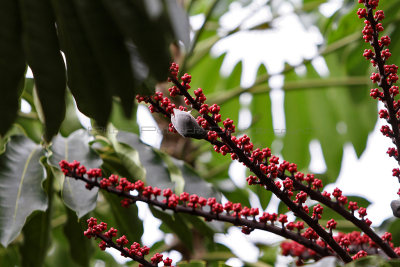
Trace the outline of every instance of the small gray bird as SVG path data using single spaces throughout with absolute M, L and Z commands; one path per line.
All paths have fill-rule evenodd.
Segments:
M 400 199 L 396 199 L 398 200 L 393 200 L 391 203 L 391 208 L 394 216 L 400 218 Z
M 189 113 L 191 112 L 182 111 L 178 109 L 174 109 L 174 112 L 171 117 L 171 121 L 174 127 L 178 133 L 184 137 L 188 137 L 198 139 L 202 139 L 206 138 L 207 134 L 207 131 L 202 128 L 197 122 L 195 118 Z

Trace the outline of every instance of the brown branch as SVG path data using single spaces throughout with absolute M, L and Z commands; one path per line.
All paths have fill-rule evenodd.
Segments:
M 233 216 L 230 214 L 220 214 L 207 211 L 182 205 L 178 205 L 175 207 L 169 207 L 168 204 L 161 201 L 144 196 L 140 194 L 136 196 L 132 195 L 128 191 L 119 190 L 111 186 L 103 188 L 96 179 L 90 179 L 72 172 L 67 174 L 68 177 L 83 181 L 93 187 L 97 187 L 110 193 L 129 199 L 131 204 L 138 202 L 144 202 L 155 207 L 159 207 L 163 210 L 170 210 L 179 213 L 184 213 L 202 217 L 207 221 L 213 220 L 227 222 L 237 226 L 245 226 L 251 229 L 257 229 L 267 231 L 292 240 L 314 251 L 323 257 L 326 256 L 330 256 L 335 255 L 326 247 L 321 247 L 314 242 L 302 236 L 295 232 L 289 230 L 272 224 L 268 224 L 256 221 L 253 217 L 253 220 L 241 218 L 240 216 Z
M 243 162 L 260 180 L 265 185 L 267 190 L 269 190 L 274 194 L 294 212 L 296 216 L 302 219 L 332 248 L 345 263 L 353 261 L 348 253 L 333 239 L 331 235 L 322 228 L 317 221 L 310 217 L 302 208 L 297 205 L 282 191 L 276 186 L 272 180 L 267 178 L 261 170 L 260 167 L 253 163 L 245 154 L 242 149 L 237 146 L 231 139 L 231 137 L 224 132 L 218 125 L 213 118 L 206 114 L 203 116 L 211 127 L 228 147 L 238 156 L 240 162 Z M 200 104 L 193 99 L 193 98 L 172 74 L 169 78 L 177 87 L 180 91 L 180 93 L 186 97 L 191 104 L 193 108 L 199 111 L 200 109 Z

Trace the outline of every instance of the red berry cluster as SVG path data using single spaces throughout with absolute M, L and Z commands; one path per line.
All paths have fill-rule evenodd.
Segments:
M 177 212 L 184 212 L 203 217 L 208 221 L 213 220 L 219 220 L 231 222 L 242 227 L 242 233 L 249 234 L 256 228 L 274 232 L 288 237 L 306 247 L 311 245 L 304 240 L 309 240 L 317 246 L 322 246 L 330 248 L 329 253 L 333 253 L 332 248 L 323 241 L 313 228 L 307 228 L 302 234 L 301 232 L 304 228 L 304 223 L 300 221 L 296 222 L 288 222 L 287 215 L 263 212 L 260 216 L 257 208 L 242 207 L 241 203 L 233 203 L 229 201 L 224 204 L 218 203 L 215 197 L 205 198 L 184 192 L 179 195 L 174 194 L 170 188 L 162 190 L 156 187 L 146 186 L 142 181 L 130 182 L 127 178 L 111 175 L 107 178 L 100 178 L 101 171 L 96 168 L 85 173 L 77 173 L 85 167 L 75 160 L 72 164 L 61 160 L 60 165 L 63 172 L 67 175 L 85 181 L 90 188 L 96 186 L 107 191 L 125 197 L 121 202 L 122 206 L 126 207 L 137 201 L 142 201 L 155 206 L 159 206 L 163 209 L 171 209 Z M 306 181 L 308 185 L 305 190 L 310 190 L 316 179 L 311 175 L 304 176 L 304 174 L 297 172 L 294 181 L 288 177 L 282 182 L 284 191 L 293 190 L 295 183 Z M 89 228 L 84 234 L 89 237 L 98 235 L 107 229 L 107 225 L 103 223 L 99 224 L 92 218 L 89 222 Z M 336 198 L 337 204 L 342 205 L 347 204 L 347 199 L 339 188 L 335 188 L 332 194 L 323 191 L 322 195 L 325 199 L 330 201 L 331 195 Z M 361 218 L 368 226 L 372 223 L 363 217 L 367 216 L 366 209 L 358 206 L 357 202 L 350 202 L 348 208 L 352 214 L 357 210 Z M 304 191 L 299 191 L 294 202 L 308 214 L 309 210 L 307 206 L 302 204 L 308 199 L 308 194 Z M 313 207 L 312 219 L 317 221 L 321 218 L 324 208 L 320 203 Z M 332 238 L 341 246 L 347 249 L 352 243 L 349 243 L 339 234 Z M 138 256 L 143 252 L 136 244 L 127 253 Z M 332 237 L 332 230 L 336 228 L 337 224 L 332 218 L 326 225 Z M 102 235 L 106 238 L 110 239 L 116 236 L 116 230 L 112 228 Z M 125 236 L 117 239 L 117 245 L 122 246 L 128 243 Z M 388 233 L 381 238 L 393 247 L 390 241 L 392 236 Z M 258 178 L 250 175 L 247 179 L 249 183 L 255 183 Z M 273 165 L 280 160 L 275 156 L 271 156 L 269 160 Z M 106 239 L 98 245 L 103 249 L 109 246 Z M 281 230 L 276 231 L 274 224 L 277 220 L 281 225 Z M 290 236 L 290 231 L 297 229 L 298 234 Z M 162 194 L 165 199 L 156 200 Z M 320 257 L 313 246 L 314 254 Z M 269 151 L 264 151 L 265 155 L 270 155 Z M 208 206 L 208 211 L 203 209 Z M 299 240 L 299 235 L 304 238 Z M 297 250 L 302 246 L 296 246 Z M 267 227 L 269 221 L 271 226 Z
M 184 192 L 179 195 L 174 194 L 172 190 L 168 188 L 163 190 L 156 187 L 146 186 L 142 181 L 130 182 L 125 178 L 121 178 L 116 175 L 111 175 L 107 178 L 99 178 L 100 182 L 95 179 L 89 179 L 82 175 L 77 176 L 75 170 L 70 168 L 71 164 L 66 164 L 63 162 L 63 171 L 74 178 L 82 180 L 89 184 L 91 187 L 96 186 L 102 189 L 125 198 L 121 202 L 122 206 L 126 207 L 137 201 L 141 201 L 165 209 L 170 209 L 176 212 L 183 212 L 204 217 L 206 221 L 219 220 L 229 222 L 242 227 L 242 233 L 249 234 L 255 229 L 270 231 L 283 236 L 294 240 L 321 253 L 323 250 L 314 244 L 307 243 L 308 235 L 300 235 L 303 228 L 304 230 L 304 223 L 300 221 L 296 222 L 288 222 L 287 215 L 281 214 L 263 212 L 260 216 L 259 208 L 242 207 L 241 203 L 233 203 L 229 201 L 224 204 L 218 203 L 215 197 L 211 197 L 207 199 L 194 194 Z M 97 221 L 93 221 L 89 230 L 84 234 L 89 237 L 98 234 L 106 230 L 107 226 L 104 224 L 97 225 Z M 113 228 L 104 234 L 105 237 L 111 238 L 116 236 L 116 232 Z M 126 238 L 122 237 L 116 241 L 119 246 L 127 244 Z M 100 247 L 104 250 L 107 246 L 107 241 L 100 243 Z M 165 198 L 157 201 L 157 197 L 161 195 Z M 281 228 L 276 226 L 275 222 L 281 223 Z M 81 165 L 76 163 L 72 165 L 78 167 Z M 297 233 L 292 232 L 296 227 Z M 138 250 L 134 254 L 140 255 Z
M 179 70 L 177 65 L 173 65 L 175 72 L 170 74 L 170 79 L 175 85 L 181 95 L 185 96 L 185 103 L 198 111 L 201 115 L 196 118 L 197 123 L 203 128 L 208 130 L 207 140 L 214 144 L 214 150 L 223 155 L 231 154 L 232 160 L 237 160 L 249 168 L 255 175 L 251 175 L 246 178 L 249 185 L 259 185 L 274 192 L 280 199 L 286 198 L 285 202 L 295 214 L 305 221 L 315 230 L 315 234 L 323 235 L 325 240 L 333 246 L 334 240 L 326 240 L 330 238 L 318 224 L 318 220 L 322 218 L 324 206 L 320 205 L 313 207 L 313 214 L 309 215 L 309 208 L 304 204 L 309 196 L 328 206 L 352 222 L 376 240 L 380 239 L 369 227 L 372 223 L 366 217 L 366 209 L 358 207 L 357 203 L 353 203 L 347 207 L 350 212 L 345 210 L 348 200 L 337 187 L 332 194 L 336 201 L 331 199 L 331 193 L 319 191 L 324 187 L 322 181 L 309 174 L 298 172 L 296 164 L 285 161 L 280 162 L 279 157 L 272 155 L 269 148 L 260 149 L 255 148 L 249 137 L 245 135 L 238 137 L 231 135 L 235 129 L 232 120 L 226 119 L 223 123 L 223 127 L 220 127 L 220 107 L 215 104 L 210 106 L 199 100 L 203 95 L 203 91 L 199 89 L 195 91 L 195 99 L 189 94 L 187 85 L 191 79 L 190 75 L 185 74 L 183 79 L 180 83 L 174 73 Z M 366 50 L 363 55 L 372 61 L 377 55 L 371 50 Z M 370 30 L 375 28 L 375 24 L 367 24 L 364 35 L 370 35 Z M 394 65 L 386 66 L 387 71 L 394 75 L 397 69 Z M 372 79 L 380 84 L 382 75 L 374 74 Z M 346 256 L 344 251 L 340 251 L 341 258 L 348 262 L 351 258 Z M 382 38 L 379 43 L 384 47 L 388 42 L 388 38 Z M 393 256 L 395 252 L 386 246 L 385 252 Z M 381 92 L 377 88 L 374 93 L 377 98 L 381 96 Z M 382 11 L 375 16 L 380 19 L 385 16 Z M 355 210 L 359 210 L 358 214 L 362 220 L 357 219 L 354 215 Z M 243 228 L 244 233 L 252 232 L 250 228 Z M 390 52 L 385 50 L 383 54 L 388 58 Z M 244 214 L 239 211 L 234 211 L 234 215 Z M 390 91 L 396 93 L 396 86 Z M 381 116 L 386 117 L 386 113 L 382 111 Z M 294 191 L 298 192 L 293 200 Z M 360 17 L 365 11 L 359 11 Z M 172 197 L 172 204 L 177 198 Z M 300 215 L 299 211 L 305 212 Z M 275 180 L 278 177 L 280 181 Z M 393 76 L 390 81 L 394 80 Z M 335 249 L 339 249 L 338 245 Z
M 167 257 L 167 258 L 163 260 L 163 255 L 158 253 L 154 254 L 151 258 L 151 262 L 147 261 L 144 257 L 149 254 L 150 248 L 146 246 L 141 246 L 138 242 L 133 242 L 129 247 L 125 247 L 129 242 L 125 235 L 121 235 L 114 243 L 113 238 L 117 236 L 117 232 L 118 230 L 112 227 L 107 231 L 107 224 L 102 221 L 99 225 L 96 218 L 91 217 L 91 218 L 87 220 L 88 225 L 88 229 L 84 231 L 84 235 L 89 238 L 95 237 L 101 239 L 99 246 L 101 250 L 105 250 L 108 246 L 116 249 L 120 251 L 122 256 L 131 258 L 136 261 L 140 262 L 139 266 L 158 266 L 158 263 L 163 262 L 164 266 L 171 266 L 172 260 Z
M 59 165 L 64 175 L 69 176 L 73 175 L 82 176 L 86 174 L 89 178 L 97 178 L 102 176 L 102 174 L 101 170 L 97 168 L 91 169 L 87 171 L 85 166 L 79 164 L 81 163 L 75 160 L 71 163 L 68 162 L 64 160 L 63 160 L 59 162 Z M 87 189 L 92 189 L 93 187 L 92 185 L 87 183 L 86 186 Z
M 372 73 L 371 78 L 372 82 L 377 84 L 382 90 L 375 88 L 371 89 L 370 96 L 383 102 L 386 108 L 379 110 L 379 117 L 386 120 L 390 125 L 386 125 L 382 126 L 381 131 L 383 135 L 391 138 L 396 147 L 389 148 L 387 153 L 390 157 L 394 157 L 400 164 L 400 160 L 398 156 L 398 151 L 400 147 L 400 133 L 399 129 L 400 117 L 400 101 L 394 99 L 399 93 L 399 87 L 394 85 L 398 80 L 398 66 L 393 64 L 389 65 L 386 61 L 390 58 L 391 54 L 387 47 L 391 44 L 390 36 L 382 36 L 379 40 L 379 33 L 384 30 L 381 22 L 385 17 L 383 10 L 376 10 L 379 0 L 359 0 L 358 2 L 366 7 L 358 9 L 357 14 L 360 19 L 364 19 L 365 26 L 362 32 L 364 40 L 370 44 L 373 49 L 365 49 L 363 55 L 379 71 L 376 73 Z M 393 170 L 393 175 L 399 178 L 397 168 Z
M 368 255 L 379 254 L 376 243 L 369 238 L 366 234 L 362 234 L 356 231 L 349 233 L 345 233 L 339 232 L 333 237 L 337 243 L 341 245 L 348 253 L 353 254 L 352 259 L 357 259 Z M 282 255 L 287 256 L 299 257 L 298 264 L 303 262 L 309 259 L 313 259 L 317 260 L 318 256 L 315 252 L 300 244 L 294 241 L 287 241 L 281 243 Z M 308 228 L 302 235 L 310 239 L 315 239 L 318 244 L 322 247 L 326 247 L 326 243 L 318 238 L 318 235 L 315 235 L 315 231 L 310 228 Z M 386 232 L 381 238 L 386 241 L 393 249 L 393 243 L 391 243 L 392 235 Z M 332 229 L 336 229 L 336 223 L 332 218 L 327 224 L 327 228 Z M 394 248 L 395 252 L 400 256 L 400 247 Z
M 179 195 L 177 195 L 169 188 L 162 190 L 156 187 L 147 186 L 140 180 L 133 182 L 127 181 L 129 179 L 112 174 L 107 178 L 101 178 L 100 176 L 96 176 L 100 181 L 88 179 L 90 187 L 97 186 L 103 189 L 108 189 L 115 193 L 126 192 L 126 196 L 132 196 L 132 198 L 125 198 L 121 201 L 122 206 L 127 206 L 133 203 L 132 199 L 134 197 L 131 193 L 136 192 L 138 196 L 143 197 L 142 201 L 151 200 L 153 204 L 161 194 L 165 198 L 160 203 L 166 204 L 168 208 L 175 208 L 180 205 L 184 207 L 189 207 L 193 209 L 202 209 L 208 205 L 211 214 L 220 214 L 225 211 L 227 215 L 230 215 L 239 218 L 244 217 L 246 220 L 248 216 L 252 216 L 254 221 L 259 213 L 258 208 L 254 208 L 242 207 L 241 203 L 233 203 L 229 201 L 224 204 L 218 203 L 215 197 L 211 197 L 207 199 L 196 194 L 191 194 L 184 192 Z M 77 168 L 82 167 L 79 162 L 75 161 L 71 164 L 70 164 L 64 160 L 60 162 L 61 169 L 66 175 L 78 178 L 84 178 L 81 174 L 80 177 L 75 177 L 76 171 Z M 264 213 L 258 220 L 261 222 L 271 221 L 272 224 L 276 220 L 278 215 L 274 213 L 270 215 L 268 213 Z

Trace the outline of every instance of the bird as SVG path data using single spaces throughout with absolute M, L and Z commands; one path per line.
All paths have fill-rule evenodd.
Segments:
M 176 130 L 181 136 L 186 137 L 198 139 L 202 139 L 206 138 L 207 134 L 207 131 L 202 128 L 197 122 L 195 118 L 190 114 L 190 111 L 183 111 L 179 109 L 174 109 L 172 114 L 171 117 L 171 121 L 173 125 Z

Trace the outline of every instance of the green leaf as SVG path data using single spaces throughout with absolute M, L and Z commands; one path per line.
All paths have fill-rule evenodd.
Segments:
M 141 238 L 143 234 L 143 225 L 142 221 L 138 218 L 138 208 L 134 203 L 127 208 L 121 206 L 121 202 L 122 198 L 115 195 L 109 194 L 104 194 L 105 197 L 110 206 L 111 211 L 115 220 L 115 227 L 122 233 L 126 235 L 128 239 L 131 243 L 136 242 L 140 242 Z
M 272 192 L 265 189 L 264 187 L 256 185 L 251 185 L 250 188 L 258 197 L 262 208 L 265 209 L 266 209 L 272 196 Z
M 196 229 L 201 235 L 202 236 L 208 239 L 208 241 L 213 242 L 214 242 L 213 238 L 215 231 L 210 227 L 210 223 L 211 224 L 215 226 L 217 222 L 219 227 L 219 230 L 223 231 L 223 223 L 214 221 L 206 223 L 203 218 L 195 216 L 194 216 L 190 214 L 180 213 L 182 214 L 179 214 L 184 220 L 190 223 L 191 223 L 193 229 Z
M 113 102 L 113 106 L 110 121 L 116 128 L 122 131 L 125 131 L 133 133 L 139 134 L 139 127 L 136 120 L 136 113 L 137 107 L 133 107 L 131 111 L 132 116 L 133 117 L 129 119 L 124 116 L 122 107 L 120 102 L 114 100 Z
M 37 94 L 40 101 L 40 106 L 35 106 L 38 111 L 42 113 L 45 126 L 45 138 L 48 143 L 58 132 L 65 115 L 66 106 L 65 105 L 66 77 L 66 72 L 64 62 L 60 52 L 52 8 L 50 2 L 46 0 L 21 0 L 20 3 L 23 31 L 23 46 L 27 61 L 34 74 Z
M 185 46 L 186 49 L 189 49 L 190 43 L 190 26 L 189 22 L 188 17 L 185 12 L 182 8 L 180 4 L 178 4 L 178 1 L 174 0 L 165 0 L 167 12 L 168 12 L 170 22 L 171 22 L 175 35 L 177 39 L 182 41 Z
M 22 246 L 20 247 L 20 251 L 22 258 L 22 266 L 43 266 L 44 261 L 49 245 L 49 234 L 50 230 L 49 219 L 49 215 L 48 211 L 44 212 L 34 212 L 27 221 L 23 229 L 24 239 Z
M 400 245 L 400 220 L 396 218 L 392 218 L 390 224 L 386 227 L 385 231 L 390 232 L 392 235 L 392 241 L 393 243 L 396 247 Z
M 161 189 L 174 187 L 175 194 L 178 194 L 184 191 L 192 194 L 201 192 L 200 196 L 207 197 L 216 197 L 218 200 L 220 197 L 215 189 L 211 185 L 200 178 L 193 168 L 192 168 L 182 160 L 178 160 L 157 149 L 151 147 L 141 142 L 138 135 L 121 131 L 119 131 L 117 135 L 117 140 L 122 143 L 128 145 L 136 150 L 139 155 L 141 164 L 142 164 L 146 171 L 146 181 L 149 185 L 163 188 Z
M 130 146 L 131 148 L 135 148 L 138 153 L 139 153 L 140 161 L 144 168 L 146 173 L 146 183 L 152 186 L 156 186 L 163 189 L 166 188 L 172 188 L 174 185 L 170 178 L 170 174 L 167 165 L 164 161 L 161 155 L 154 150 L 149 146 L 141 142 L 139 136 L 129 133 L 123 131 L 119 131 L 117 135 L 117 140 L 122 143 Z
M 275 264 L 277 258 L 279 246 L 270 246 L 264 245 L 260 244 L 262 245 L 257 245 L 257 246 L 260 250 L 262 256 L 261 256 L 259 260 L 272 266 Z
M 67 66 L 68 85 L 76 101 L 79 110 L 84 114 L 94 119 L 101 126 L 105 127 L 111 113 L 111 105 L 112 99 L 104 78 L 93 51 L 83 29 L 76 10 L 71 1 L 67 0 L 51 0 L 54 9 L 61 46 L 65 54 Z
M 79 129 L 82 129 L 82 125 L 79 120 L 76 110 L 74 101 L 72 96 L 68 91 L 66 98 L 66 112 L 65 117 L 61 125 L 60 132 L 63 136 L 67 136 L 71 134 L 73 132 Z
M 127 265 L 118 263 L 112 255 L 108 253 L 103 253 L 105 252 L 99 249 L 97 249 L 96 248 L 95 253 L 91 261 L 92 266 L 99 263 L 104 263 L 105 265 L 105 267 L 124 267 Z
M 253 99 L 251 104 L 250 109 L 252 116 L 253 123 L 250 128 L 250 133 L 249 135 L 254 145 L 261 148 L 270 147 L 274 139 L 274 131 L 272 121 L 271 100 L 268 92 L 263 94 L 253 95 Z M 265 75 L 267 72 L 265 66 L 261 65 L 257 73 L 257 78 L 261 75 Z
M 128 171 L 130 175 L 130 179 L 139 179 L 145 181 L 145 177 L 146 173 L 141 162 L 138 151 L 133 147 L 131 147 L 123 143 L 120 143 L 118 139 L 118 133 L 115 137 L 115 133 L 112 133 L 108 136 L 112 143 L 112 145 L 120 160 L 122 164 Z M 112 132 L 117 131 L 114 127 L 111 131 L 111 127 L 108 129 Z
M 217 184 L 216 186 L 219 191 L 230 201 L 236 203 L 240 203 L 245 206 L 250 207 L 251 205 L 249 199 L 249 194 L 247 190 L 247 188 L 240 188 L 235 185 L 230 179 L 225 179 Z
M 333 86 L 322 89 L 296 91 L 292 90 L 285 95 L 286 133 L 284 139 L 283 155 L 286 160 L 296 163 L 300 169 L 307 169 L 310 157 L 308 145 L 311 140 L 315 139 L 320 142 L 327 167 L 327 178 L 323 179 L 324 184 L 334 182 L 339 173 L 343 156 L 343 145 L 351 141 L 354 145 L 359 156 L 365 148 L 368 135 L 373 129 L 375 124 L 375 119 L 371 120 L 371 118 L 376 118 L 376 104 L 369 100 L 367 90 L 359 89 L 354 89 L 350 82 L 348 86 Z M 332 77 L 346 77 L 343 67 L 341 68 L 336 55 L 332 54 L 325 58 Z M 313 68 L 308 67 L 306 77 L 319 77 Z M 354 93 L 355 90 L 364 91 L 364 96 L 359 93 Z M 287 75 L 287 79 L 293 79 L 293 75 Z
M 68 241 L 69 247 L 70 256 L 78 265 L 83 267 L 88 266 L 94 251 L 94 249 L 91 241 L 82 234 L 87 228 L 86 218 L 88 220 L 88 216 L 78 219 L 75 213 L 71 209 L 66 208 L 67 220 L 63 228 L 64 234 Z
M 54 139 L 51 148 L 52 154 L 49 159 L 50 163 L 54 166 L 60 169 L 58 163 L 62 160 L 66 160 L 70 162 L 77 160 L 89 170 L 91 168 L 99 168 L 103 162 L 98 155 L 90 148 L 89 143 L 92 137 L 84 130 L 78 130 L 73 133 L 67 138 L 57 135 Z M 90 191 L 85 188 L 85 183 L 82 181 L 67 177 L 64 179 L 62 191 L 62 197 L 65 204 L 77 213 L 78 218 L 80 218 L 95 208 L 96 204 L 98 188 L 94 188 Z
M 0 40 L 2 40 L 0 43 L 0 72 L 2 76 L 0 90 L 0 112 L 1 116 L 0 123 L 0 135 L 4 135 L 16 119 L 19 108 L 19 103 L 20 89 L 23 88 L 25 69 L 26 68 L 24 55 L 22 47 L 21 36 L 20 16 L 18 8 L 18 2 L 14 0 L 6 0 L 2 2 L 0 10 Z
M 253 122 L 249 129 L 249 135 L 255 147 L 259 147 L 261 149 L 266 147 L 270 147 L 275 137 L 272 121 L 271 100 L 268 93 L 253 95 L 253 99 L 250 108 L 252 114 L 252 118 Z M 250 188 L 258 197 L 262 207 L 264 209 L 268 206 L 272 193 L 264 188 L 259 186 L 250 186 Z M 265 66 L 261 65 L 258 70 L 257 77 L 267 74 Z
M 0 243 L 5 247 L 18 236 L 27 218 L 33 211 L 38 210 L 44 211 L 47 207 L 47 197 L 43 189 L 41 184 L 45 178 L 43 168 L 39 162 L 40 158 L 45 154 L 42 148 L 34 143 L 26 137 L 22 136 L 12 136 L 6 147 L 5 153 L 0 156 L 0 183 L 2 186 L 0 189 L 1 200 L 0 198 Z
M 47 178 L 44 185 L 48 198 L 48 209 L 44 212 L 38 211 L 33 213 L 28 220 L 23 229 L 23 233 L 24 237 L 23 242 L 20 248 L 22 259 L 22 266 L 43 266 L 44 262 L 50 243 L 50 230 L 51 232 L 50 220 L 52 215 L 53 191 L 54 174 L 51 168 L 47 163 L 47 158 L 42 156 L 41 162 L 46 169 Z
M 169 177 L 172 183 L 174 183 L 174 189 L 175 193 L 179 195 L 181 193 L 184 191 L 185 181 L 180 168 L 178 168 L 174 161 L 174 159 L 165 153 L 158 151 L 154 150 L 161 158 L 166 165 L 167 169 L 169 173 Z
M 30 118 L 19 116 L 16 121 L 16 125 L 17 125 L 23 129 L 25 135 L 33 141 L 37 143 L 40 143 L 42 139 L 42 125 L 39 120 L 32 118 Z
M 103 0 L 103 2 L 118 27 L 126 39 L 132 40 L 138 51 L 142 60 L 146 63 L 150 70 L 150 73 L 159 81 L 165 81 L 168 76 L 169 65 L 171 58 L 169 51 L 169 41 L 167 40 L 168 32 L 170 32 L 169 23 L 167 23 L 163 20 L 163 16 L 153 17 L 148 15 L 143 1 L 113 0 Z
M 196 89 L 198 88 L 202 88 L 204 93 L 208 96 L 211 93 L 215 92 L 220 78 L 221 80 L 220 73 L 220 69 L 226 54 L 223 54 L 217 58 L 213 58 L 210 54 L 206 54 L 199 62 L 192 67 L 189 71 L 192 77 L 191 87 Z
M 59 227 L 53 228 L 52 233 L 52 244 L 50 250 L 53 253 L 49 253 L 45 260 L 45 267 L 54 267 L 52 266 L 65 267 L 76 266 L 76 263 L 71 257 L 68 240 L 64 234 L 63 227 Z
M 299 170 L 306 168 L 310 162 L 309 143 L 313 137 L 313 130 L 310 115 L 308 112 L 307 105 L 311 105 L 308 99 L 308 91 L 293 91 L 286 94 L 284 102 L 285 109 L 286 131 L 283 142 L 284 146 L 282 152 L 283 156 L 287 161 L 294 162 L 297 164 Z M 293 73 L 285 76 L 285 80 L 298 79 Z
M 16 135 L 23 135 L 25 134 L 24 131 L 20 125 L 14 124 L 10 130 L 8 131 L 4 137 L 0 138 L 0 154 L 1 154 L 5 151 L 6 145 L 8 142 L 10 137 Z
M 181 267 L 205 267 L 207 266 L 205 261 L 197 260 L 192 260 L 188 262 L 186 261 L 182 261 L 178 263 L 178 266 Z
M 38 116 L 34 101 L 34 79 L 30 78 L 25 78 L 24 89 L 23 88 L 22 98 L 28 102 L 31 107 L 31 113 L 25 115 L 20 113 L 16 120 L 15 124 L 23 130 L 24 134 L 36 143 L 40 143 L 42 140 L 43 131 L 43 127 L 42 123 L 38 120 Z
M 29 103 L 31 107 L 33 112 L 37 112 L 36 111 L 34 104 L 33 96 L 34 80 L 33 78 L 29 78 L 25 77 L 24 87 L 22 93 L 21 97 Z
M 6 248 L 0 247 L 0 266 L 21 266 L 20 259 L 20 255 L 17 243 L 13 245 L 11 245 Z
M 128 118 L 131 116 L 134 103 L 135 91 L 135 84 L 132 67 L 130 60 L 128 51 L 125 45 L 125 40 L 105 8 L 101 2 L 97 0 L 73 0 L 77 10 L 78 16 L 81 22 L 91 48 L 102 72 L 106 85 L 113 94 L 119 97 L 125 114 Z
M 205 182 L 196 172 L 192 167 L 183 161 L 172 158 L 175 164 L 180 170 L 182 174 L 184 181 L 184 191 L 190 194 L 198 194 L 203 197 L 207 198 L 211 197 L 215 197 L 219 202 L 221 198 L 220 193 L 216 191 L 214 187 L 209 183 Z
M 374 256 L 366 256 L 351 262 L 345 265 L 345 266 L 352 267 L 366 266 L 366 267 L 370 266 L 383 267 L 395 267 L 400 266 L 400 260 L 393 259 L 389 260 L 380 256 L 372 255 Z
M 162 221 L 169 229 L 171 231 L 176 234 L 181 241 L 188 247 L 188 249 L 192 250 L 193 246 L 193 237 L 190 229 L 187 224 L 182 218 L 179 214 L 174 214 L 173 212 L 171 216 L 168 212 L 164 212 L 158 209 L 151 206 L 149 206 L 154 216 Z

